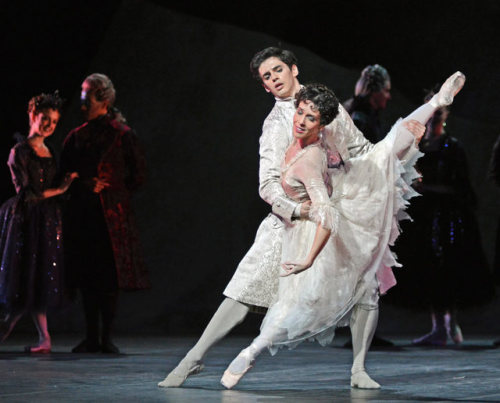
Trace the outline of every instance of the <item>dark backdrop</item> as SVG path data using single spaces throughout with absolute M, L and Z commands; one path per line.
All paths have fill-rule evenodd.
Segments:
M 122 331 L 146 330 L 173 333 L 198 333 L 222 299 L 221 293 L 242 256 L 250 246 L 259 223 L 270 209 L 258 196 L 258 141 L 262 122 L 274 102 L 249 75 L 247 62 L 259 48 L 280 44 L 298 53 L 301 82 L 321 81 L 333 88 L 341 100 L 349 97 L 361 69 L 368 64 L 379 63 L 388 68 L 392 78 L 393 98 L 384 116 L 386 127 L 420 103 L 423 91 L 460 68 L 468 77 L 465 89 L 455 101 L 448 127 L 466 146 L 473 181 L 480 200 L 478 215 L 488 259 L 492 260 L 499 192 L 486 177 L 489 152 L 498 132 L 499 53 L 495 41 L 498 36 L 499 3 L 492 1 L 375 2 L 359 1 L 290 1 L 278 4 L 263 1 L 241 2 L 207 2 L 195 7 L 189 0 L 175 6 L 166 1 L 107 1 L 20 3 L 4 2 L 0 27 L 3 65 L 0 159 L 6 161 L 14 132 L 27 132 L 26 104 L 31 95 L 58 88 L 68 101 L 61 123 L 51 141 L 58 149 L 68 130 L 81 123 L 78 111 L 79 86 L 86 75 L 98 71 L 110 75 L 117 89 L 117 103 L 139 135 L 148 153 L 149 182 L 134 200 L 147 262 L 155 286 L 149 291 L 122 295 L 117 326 Z M 500 330 L 496 321 L 499 310 L 495 304 L 467 316 L 464 323 L 477 331 Z M 72 305 L 51 319 L 54 331 L 81 330 L 80 306 Z M 387 330 L 415 330 L 415 320 L 387 306 L 380 325 Z M 14 193 L 6 167 L 0 170 L 2 201 Z M 254 332 L 259 318 L 250 320 L 241 330 Z

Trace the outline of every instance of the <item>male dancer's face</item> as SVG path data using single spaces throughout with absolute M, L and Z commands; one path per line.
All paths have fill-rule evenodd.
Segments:
M 261 64 L 258 70 L 265 90 L 275 96 L 282 99 L 294 96 L 300 89 L 300 85 L 297 79 L 298 69 L 296 65 L 292 65 L 291 68 L 277 57 L 270 57 Z
M 100 116 L 107 114 L 108 110 L 108 101 L 98 101 L 95 96 L 95 91 L 88 82 L 84 81 L 82 85 L 81 98 L 81 110 L 85 120 L 88 121 L 98 118 Z
M 370 101 L 370 102 L 372 106 L 375 110 L 383 110 L 387 107 L 387 103 L 391 98 L 391 93 L 390 95 L 391 87 L 391 82 L 387 80 L 383 88 L 379 91 L 371 94 Z

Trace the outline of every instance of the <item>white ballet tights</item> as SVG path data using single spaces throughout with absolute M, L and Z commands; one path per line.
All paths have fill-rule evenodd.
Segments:
M 453 101 L 454 96 L 458 93 L 464 84 L 465 80 L 465 76 L 461 72 L 457 72 L 449 77 L 441 87 L 438 93 L 433 96 L 430 101 L 418 108 L 403 120 L 408 120 L 413 119 L 425 125 L 429 119 L 436 110 L 444 106 L 450 105 Z
M 198 341 L 192 349 L 188 353 L 185 358 L 191 361 L 202 361 L 205 355 L 209 349 L 224 337 L 236 326 L 243 321 L 249 311 L 249 307 L 246 305 L 230 298 L 225 298 L 212 318 Z

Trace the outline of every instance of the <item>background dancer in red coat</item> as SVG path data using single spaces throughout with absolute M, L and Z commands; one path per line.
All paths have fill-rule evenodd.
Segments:
M 62 172 L 79 171 L 80 178 L 70 193 L 65 224 L 67 260 L 68 269 L 72 274 L 72 284 L 81 291 L 85 313 L 87 336 L 73 351 L 77 353 L 94 352 L 119 353 L 118 348 L 111 342 L 111 332 L 116 310 L 118 289 L 133 290 L 147 288 L 149 284 L 141 253 L 130 202 L 130 193 L 144 182 L 145 166 L 144 158 L 133 130 L 124 123 L 125 119 L 113 106 L 115 99 L 115 89 L 110 79 L 103 74 L 95 73 L 86 78 L 82 84 L 81 107 L 86 123 L 70 132 L 65 140 L 61 160 Z M 102 325 L 99 338 L 99 317 Z

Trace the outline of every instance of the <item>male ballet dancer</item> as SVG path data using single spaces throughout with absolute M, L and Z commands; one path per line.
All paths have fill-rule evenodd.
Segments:
M 274 107 L 264 122 L 260 145 L 259 193 L 262 198 L 272 206 L 272 211 L 260 225 L 254 243 L 237 268 L 233 277 L 224 291 L 225 298 L 212 318 L 197 343 L 158 386 L 163 387 L 180 387 L 189 375 L 199 373 L 203 368 L 202 361 L 207 351 L 244 319 L 252 307 L 268 308 L 277 294 L 284 220 L 290 221 L 296 218 L 308 218 L 309 203 L 298 204 L 287 198 L 280 184 L 280 171 L 285 152 L 292 141 L 292 121 L 295 110 L 294 97 L 299 90 L 297 59 L 292 52 L 274 47 L 269 47 L 255 54 L 250 64 L 251 73 L 276 100 Z M 365 357 L 377 324 L 378 312 L 379 282 L 375 281 L 358 305 L 353 310 L 350 324 L 352 333 L 354 362 L 352 367 L 351 386 L 361 388 L 380 388 L 379 384 L 370 378 L 364 368 Z M 339 106 L 339 115 L 324 131 L 329 134 L 330 164 L 337 164 L 368 151 L 373 147 L 356 127 L 343 107 Z M 401 139 L 402 148 L 413 143 L 414 137 L 420 138 L 426 127 L 412 120 L 405 125 L 412 134 L 404 133 L 407 137 Z

